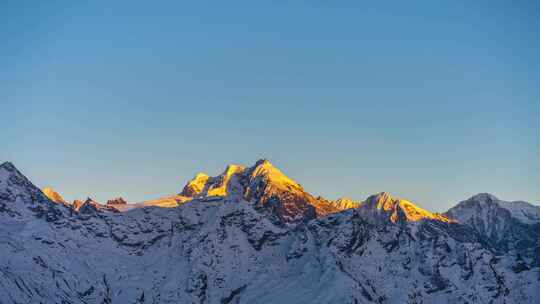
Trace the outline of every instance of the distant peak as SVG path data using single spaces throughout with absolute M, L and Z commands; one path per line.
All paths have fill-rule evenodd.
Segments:
M 501 200 L 489 193 L 479 193 L 466 200 L 460 202 L 455 206 L 449 209 L 445 214 L 452 218 L 464 223 L 472 223 L 475 219 L 483 220 L 484 229 L 491 231 L 489 222 L 493 219 L 500 221 L 511 217 L 525 224 L 533 224 L 540 223 L 540 207 L 526 202 L 518 201 L 512 201 L 512 202 Z
M 386 214 L 393 223 L 400 221 L 411 222 L 415 222 L 426 219 L 435 220 L 446 222 L 451 222 L 448 218 L 437 213 L 432 213 L 424 209 L 417 206 L 413 203 L 404 199 L 394 198 L 387 192 L 382 192 L 368 197 L 365 202 L 360 205 L 360 208 L 366 210 L 371 213 L 378 214 Z
M 260 159 L 255 163 L 255 167 L 260 166 L 273 166 L 269 160 L 267 159 Z
M 52 188 L 53 187 L 47 186 L 42 189 L 43 194 L 52 201 L 56 203 L 65 204 L 66 204 L 66 202 L 61 195 Z
M 106 202 L 106 205 L 126 205 L 127 203 L 122 197 L 119 197 L 111 199 Z
M 395 204 L 399 203 L 399 199 L 395 199 L 387 192 L 380 192 L 367 198 L 366 203 L 368 203 L 370 207 L 381 210 L 391 210 L 393 209 Z
M 470 209 L 479 210 L 495 210 L 500 208 L 503 202 L 493 195 L 488 193 L 479 193 L 474 195 L 467 199 L 460 202 L 455 206 L 449 209 L 445 214 L 449 215 L 450 217 L 454 218 L 458 217 L 462 222 L 464 219 L 464 215 L 460 213 Z M 468 217 L 469 213 L 465 216 Z
M 494 201 L 499 201 L 499 199 L 493 195 L 489 193 L 479 193 L 469 198 L 469 200 L 482 201 L 491 201 L 496 202 Z
M 200 172 L 196 174 L 194 178 L 194 179 L 198 179 L 210 177 L 208 175 L 202 172 Z
M 348 209 L 357 208 L 360 206 L 360 202 L 354 200 L 348 197 L 341 197 L 334 201 L 331 201 L 332 205 L 333 205 L 339 210 L 344 210 Z
M 80 208 L 84 203 L 84 202 L 78 199 L 75 199 L 72 203 L 71 205 L 74 210 L 78 211 Z
M 79 205 L 75 205 L 75 201 L 74 204 L 75 210 L 81 213 L 86 214 L 90 214 L 98 211 L 99 209 L 100 204 L 93 200 L 92 198 L 88 197 L 83 203 Z
M 268 183 L 272 184 L 276 186 L 293 186 L 297 188 L 301 188 L 301 186 L 297 183 L 288 177 L 281 171 L 270 163 L 267 159 L 259 159 L 251 169 L 251 178 L 254 179 L 258 178 L 262 178 Z
M 207 196 L 226 196 L 230 194 L 242 192 L 242 187 L 246 186 L 241 183 L 240 178 L 248 178 L 248 180 L 259 180 L 279 188 L 292 186 L 296 188 L 301 188 L 300 185 L 289 178 L 278 169 L 272 165 L 270 161 L 266 159 L 259 159 L 252 167 L 248 167 L 241 165 L 233 164 L 229 164 L 219 176 L 211 177 L 204 173 L 199 173 L 192 179 L 188 182 L 179 195 L 190 197 Z
M 200 194 L 204 189 L 206 185 L 206 184 L 210 177 L 207 174 L 200 172 L 196 174 L 194 178 L 189 181 L 184 187 L 181 193 L 179 194 L 189 197 L 194 197 Z
M 236 175 L 242 174 L 245 170 L 245 166 L 230 164 L 225 169 L 223 173 L 215 177 L 211 177 L 203 173 L 198 173 L 193 179 L 189 181 L 180 194 L 181 195 L 189 197 L 208 196 L 225 196 L 231 193 L 231 189 L 229 189 L 231 179 Z

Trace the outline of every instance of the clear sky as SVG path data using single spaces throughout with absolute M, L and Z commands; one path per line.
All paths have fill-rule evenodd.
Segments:
M 52 186 L 69 200 L 91 196 L 101 201 L 120 195 L 133 202 L 178 192 L 198 170 L 217 176 L 229 162 L 250 165 L 260 158 L 267 158 L 312 193 L 332 199 L 344 195 L 360 200 L 382 190 L 413 201 L 430 210 L 440 211 L 478 192 L 490 192 L 502 199 L 540 202 L 540 7 L 537 1 L 398 1 L 371 6 L 355 1 L 244 1 L 192 1 L 89 1 L 0 1 L 0 161 L 11 161 L 38 186 Z

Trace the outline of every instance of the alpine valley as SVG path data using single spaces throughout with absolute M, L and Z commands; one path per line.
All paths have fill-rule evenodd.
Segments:
M 461 202 L 443 214 L 429 212 L 406 200 L 395 198 L 384 192 L 373 195 L 362 201 L 343 198 L 333 201 L 312 195 L 266 160 L 259 160 L 252 166 L 229 165 L 223 173 L 214 177 L 199 172 L 179 193 L 132 205 L 119 197 L 102 204 L 90 198 L 68 202 L 52 188 L 38 189 L 9 161 L 0 165 L 0 303 L 265 303 L 504 303 L 540 303 L 540 207 L 522 201 L 506 202 L 484 192 Z

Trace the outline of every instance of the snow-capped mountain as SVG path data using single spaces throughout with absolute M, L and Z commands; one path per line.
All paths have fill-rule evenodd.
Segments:
M 429 212 L 408 201 L 391 197 L 388 193 L 379 193 L 349 209 L 342 210 L 331 201 L 314 197 L 266 161 L 259 161 L 253 167 L 231 166 L 217 178 L 199 174 L 179 194 L 156 200 L 155 205 L 145 202 L 114 212 L 97 207 L 93 201 L 84 201 L 77 210 L 73 205 L 53 202 L 28 180 L 10 163 L 0 164 L 0 303 L 331 303 L 535 303 L 540 296 L 539 266 L 532 263 L 530 258 L 513 253 L 497 251 L 474 226 L 460 223 L 458 213 L 450 211 L 444 215 Z M 474 202 L 466 209 L 485 214 L 476 209 Z M 115 207 L 131 204 L 109 204 Z
M 288 224 L 296 224 L 302 222 L 306 222 L 315 218 L 339 211 L 337 207 L 325 200 L 315 198 L 304 190 L 299 184 L 289 178 L 267 160 L 259 160 L 254 166 L 249 167 L 234 165 L 229 165 L 221 175 L 214 177 L 210 177 L 203 173 L 199 173 L 185 186 L 180 195 L 187 197 L 211 199 L 228 197 L 228 199 L 250 201 L 258 210 L 263 210 L 270 215 L 278 222 Z
M 502 254 L 509 253 L 527 261 L 524 265 L 528 267 L 535 267 L 540 266 L 540 207 L 522 201 L 512 202 L 503 201 L 490 194 L 485 193 L 481 193 L 461 202 L 446 212 L 445 215 L 458 221 L 474 229 L 493 249 Z
M 393 223 L 406 222 L 418 222 L 424 220 L 435 220 L 441 222 L 449 222 L 450 220 L 446 217 L 439 214 L 433 213 L 430 212 L 418 207 L 412 203 L 406 200 L 391 197 L 389 193 L 384 192 L 371 196 L 357 208 L 362 212 L 366 214 L 365 218 L 372 219 L 378 219 L 384 222 L 389 221 Z
M 506 220 L 517 220 L 523 224 L 532 225 L 540 223 L 540 206 L 536 206 L 526 202 L 520 201 L 511 202 L 500 200 L 491 194 L 485 193 L 481 193 L 461 202 L 457 205 L 449 210 L 447 214 L 464 222 L 469 222 L 477 218 L 482 221 L 482 224 L 488 224 L 487 221 L 501 217 Z M 498 227 L 496 225 L 492 227 Z

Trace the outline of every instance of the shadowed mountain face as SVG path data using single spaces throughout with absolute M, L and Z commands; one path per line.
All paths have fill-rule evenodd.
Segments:
M 507 203 L 486 195 L 476 196 L 459 204 L 443 215 L 429 212 L 408 201 L 392 197 L 387 193 L 376 194 L 360 203 L 352 201 L 330 201 L 312 196 L 267 161 L 259 161 L 252 167 L 229 166 L 224 173 L 216 177 L 199 174 L 179 194 L 138 204 L 124 204 L 122 199 L 104 206 L 90 199 L 76 204 L 55 203 L 30 182 L 9 162 L 0 166 L 0 303 L 307 303 L 536 303 L 540 295 L 540 269 L 534 254 L 539 242 L 532 232 L 537 226 L 537 207 L 523 202 Z
M 540 207 L 524 202 L 508 202 L 500 200 L 494 196 L 486 193 L 481 193 L 459 203 L 444 214 L 468 226 L 473 229 L 497 252 L 502 254 L 510 252 L 515 255 L 529 260 L 531 265 L 540 266 Z

